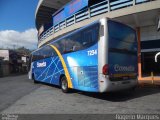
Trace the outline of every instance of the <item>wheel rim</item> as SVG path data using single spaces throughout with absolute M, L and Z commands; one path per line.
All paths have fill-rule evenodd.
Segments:
M 66 80 L 62 80 L 62 89 L 65 90 L 67 89 L 67 84 Z

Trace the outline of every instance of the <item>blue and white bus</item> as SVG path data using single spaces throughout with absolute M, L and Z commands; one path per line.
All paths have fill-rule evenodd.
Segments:
M 75 89 L 83 91 L 92 92 L 101 92 L 116 91 L 124 89 L 129 89 L 135 87 L 137 84 L 137 41 L 136 34 L 135 30 L 128 26 L 111 20 L 106 18 L 104 18 L 95 22 L 66 34 L 65 35 L 53 40 L 48 44 L 38 49 L 31 54 L 31 64 L 29 74 L 29 78 L 34 80 L 35 83 L 40 82 L 61 86 L 62 92 L 68 92 L 69 89 Z

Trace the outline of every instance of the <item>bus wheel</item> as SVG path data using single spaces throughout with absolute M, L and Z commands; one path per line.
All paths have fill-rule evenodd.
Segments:
M 34 74 L 33 73 L 32 78 L 35 84 L 37 84 L 39 82 L 35 80 Z
M 64 75 L 61 79 L 61 88 L 64 93 L 68 93 L 69 91 L 68 84 L 67 80 L 65 76 Z

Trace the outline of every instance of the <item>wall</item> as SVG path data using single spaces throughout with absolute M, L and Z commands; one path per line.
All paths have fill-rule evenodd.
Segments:
M 10 75 L 9 63 L 7 62 L 1 61 L 0 64 L 0 77 L 6 76 Z
M 153 40 L 157 40 L 160 39 L 160 30 L 158 33 L 157 29 L 157 26 L 148 26 L 146 27 L 142 27 L 141 30 L 141 41 Z

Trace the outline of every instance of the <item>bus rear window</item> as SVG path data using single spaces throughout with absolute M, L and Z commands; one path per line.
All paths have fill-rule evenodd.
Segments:
M 112 52 L 118 52 L 132 54 L 136 54 L 137 50 L 136 37 L 136 35 L 135 31 L 131 28 L 127 26 L 116 22 L 110 21 L 108 21 L 109 31 L 109 50 Z

